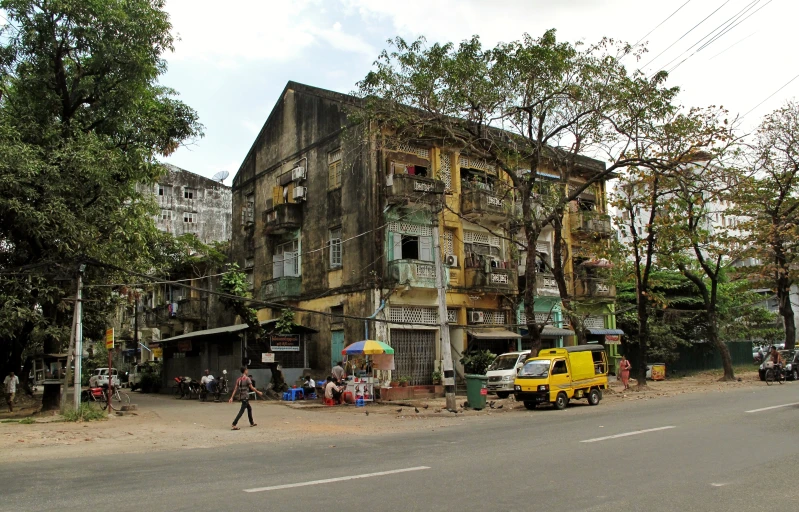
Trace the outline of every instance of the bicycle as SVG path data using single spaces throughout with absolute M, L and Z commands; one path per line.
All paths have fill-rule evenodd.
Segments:
M 780 365 L 776 367 L 772 367 L 767 369 L 765 373 L 765 381 L 769 387 L 775 380 L 781 384 L 785 382 L 786 378 L 785 373 Z
M 124 392 L 120 392 L 118 388 L 114 388 L 111 392 L 111 401 L 108 400 L 107 389 L 101 388 L 91 388 L 88 390 L 82 392 L 82 397 L 81 401 L 91 405 L 91 404 L 95 404 L 105 410 L 108 408 L 110 403 L 111 410 L 116 411 L 120 409 L 122 405 L 130 405 L 130 398 L 128 394 Z

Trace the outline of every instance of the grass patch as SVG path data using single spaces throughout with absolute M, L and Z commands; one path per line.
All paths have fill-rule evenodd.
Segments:
M 0 420 L 0 423 L 16 423 L 20 421 L 19 419 L 2 419 L 4 420 Z
M 81 404 L 78 409 L 69 409 L 65 411 L 63 415 L 64 421 L 70 422 L 106 420 L 107 418 L 105 411 L 93 406 L 86 404 Z
M 27 417 L 22 419 L 17 423 L 22 424 L 31 424 L 35 423 L 35 419 L 31 417 Z

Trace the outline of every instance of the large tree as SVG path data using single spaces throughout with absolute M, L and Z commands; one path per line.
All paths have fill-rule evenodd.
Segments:
M 424 39 L 409 43 L 399 38 L 389 42 L 395 49 L 383 52 L 370 73 L 359 84 L 359 93 L 364 99 L 361 118 L 403 140 L 431 141 L 495 163 L 511 185 L 506 194 L 521 205 L 520 246 L 529 253 L 525 268 L 524 307 L 534 350 L 539 350 L 544 322 L 537 321 L 534 312 L 537 269 L 535 244 L 546 225 L 555 226 L 554 269 L 567 315 L 577 311 L 565 275 L 563 262 L 572 256 L 562 249 L 560 229 L 567 206 L 591 186 L 605 180 L 624 167 L 651 157 L 634 153 L 635 117 L 663 114 L 671 110 L 676 89 L 664 87 L 665 74 L 659 74 L 650 80 L 636 72 L 629 72 L 618 59 L 631 48 L 606 40 L 589 47 L 558 41 L 552 29 L 538 39 L 527 35 L 521 40 L 485 48 L 477 36 L 456 45 L 451 43 L 426 46 Z M 580 156 L 599 153 L 610 163 L 604 167 Z M 574 187 L 574 177 L 586 180 Z M 556 176 L 555 184 L 543 175 Z
M 172 49 L 171 26 L 161 0 L 1 0 L 0 5 L 9 22 L 2 30 L 0 81 L 0 269 L 3 281 L 0 317 L 0 373 L 19 368 L 23 352 L 32 344 L 34 332 L 58 326 L 69 326 L 72 305 L 62 299 L 73 295 L 72 280 L 79 261 L 99 262 L 129 269 L 152 270 L 154 254 L 159 254 L 164 237 L 156 231 L 151 217 L 155 205 L 136 187 L 153 183 L 164 171 L 155 158 L 171 153 L 182 143 L 202 133 L 194 111 L 175 98 L 175 92 L 159 85 L 157 79 L 167 68 L 162 54 Z M 88 283 L 107 281 L 111 274 L 102 266 L 92 266 L 85 277 Z M 95 312 L 104 307 L 106 295 L 99 295 L 90 303 Z M 64 336 L 53 338 L 52 350 L 63 349 Z
M 757 262 L 755 279 L 775 290 L 779 305 L 779 314 L 783 318 L 786 349 L 794 349 L 796 341 L 796 332 L 794 311 L 791 302 L 791 288 L 796 284 L 799 277 L 799 103 L 789 102 L 764 118 L 758 130 L 754 143 L 749 151 L 751 176 L 743 182 L 735 200 L 750 217 L 743 225 L 749 235 L 749 245 Z

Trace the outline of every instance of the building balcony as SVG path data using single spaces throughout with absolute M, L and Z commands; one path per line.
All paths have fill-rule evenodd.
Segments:
M 262 283 L 260 293 L 260 299 L 267 301 L 278 301 L 295 299 L 300 296 L 301 290 L 301 277 L 281 277 Z
M 172 317 L 170 313 L 167 305 L 161 305 L 145 311 L 143 314 L 144 325 L 148 328 L 159 328 L 169 322 Z
M 263 212 L 264 232 L 268 235 L 282 235 L 300 229 L 302 222 L 302 205 L 298 203 L 286 203 L 276 205 L 271 209 Z
M 595 277 L 572 275 L 571 279 L 573 282 L 574 294 L 574 298 L 613 299 L 616 297 L 616 286 L 608 279 Z
M 461 196 L 461 215 L 468 220 L 482 219 L 498 223 L 506 222 L 511 218 L 513 206 L 510 198 L 503 198 L 490 191 L 477 188 L 463 188 Z
M 605 238 L 612 234 L 612 227 L 609 215 L 593 211 L 581 211 L 571 214 L 571 229 L 572 233 Z
M 536 273 L 536 279 L 535 296 L 543 297 L 546 296 L 553 296 L 555 297 L 560 296 L 559 288 L 554 276 L 549 273 Z
M 388 176 L 386 194 L 386 199 L 389 204 L 399 204 L 428 206 L 435 210 L 440 209 L 442 203 L 441 199 L 445 191 L 445 186 L 443 182 L 432 178 L 405 174 L 396 174 Z
M 436 272 L 434 262 L 406 259 L 402 260 L 396 260 L 388 262 L 388 276 L 391 281 L 398 285 L 408 285 L 414 288 L 436 288 Z
M 490 272 L 486 272 L 484 268 L 466 268 L 464 271 L 464 283 L 465 287 L 471 290 L 492 293 L 516 293 L 518 289 L 518 279 L 516 270 L 506 269 L 492 268 Z
M 176 318 L 183 321 L 202 321 L 206 319 L 207 313 L 207 303 L 205 300 L 197 298 L 189 298 L 177 302 L 177 310 L 175 314 Z

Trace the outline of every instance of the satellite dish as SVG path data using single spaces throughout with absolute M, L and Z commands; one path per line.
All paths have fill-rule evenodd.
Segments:
M 211 179 L 218 182 L 223 183 L 225 179 L 227 179 L 230 173 L 228 171 L 222 170 L 224 171 L 220 171 L 214 175 Z

